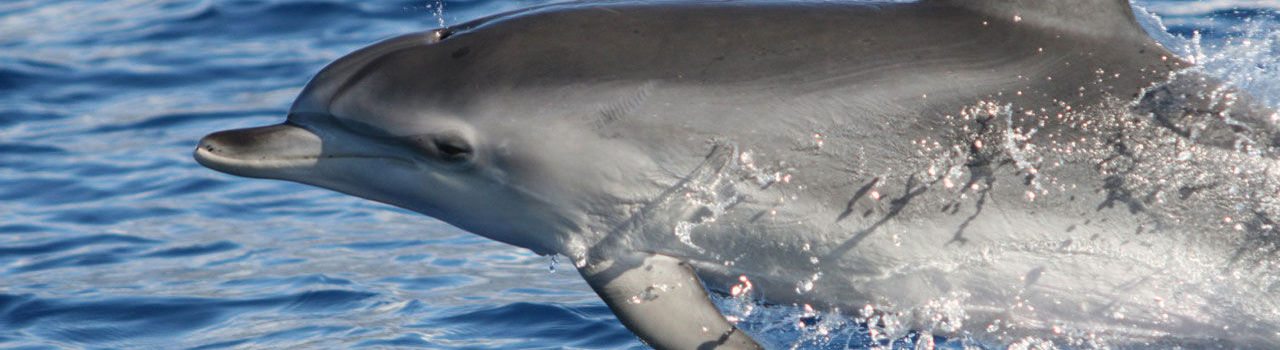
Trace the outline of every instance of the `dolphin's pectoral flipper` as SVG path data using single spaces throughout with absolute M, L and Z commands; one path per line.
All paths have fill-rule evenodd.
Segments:
M 657 349 L 763 349 L 753 339 L 730 323 L 726 319 L 712 303 L 691 267 L 672 257 L 656 254 L 636 253 L 588 264 L 578 270 L 624 325 L 645 342 Z

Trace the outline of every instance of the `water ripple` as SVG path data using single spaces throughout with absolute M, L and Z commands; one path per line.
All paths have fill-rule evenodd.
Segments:
M 0 247 L 0 259 L 16 256 L 23 256 L 54 253 L 92 245 L 117 244 L 153 244 L 160 243 L 159 241 L 126 235 L 114 234 L 100 234 L 96 235 L 73 237 L 61 239 L 46 243 L 22 246 L 18 246 Z
M 244 312 L 262 312 L 275 309 L 286 313 L 306 313 L 335 312 L 357 307 L 375 294 L 342 290 L 318 290 L 283 296 L 236 300 L 180 297 L 122 297 L 100 298 L 88 301 L 77 298 L 40 298 L 30 294 L 20 295 L 0 294 L 0 322 L 9 331 L 29 329 L 45 337 L 80 343 L 96 343 L 148 337 L 167 338 L 205 328 Z
M 494 307 L 483 308 L 436 319 L 433 323 L 450 324 L 454 332 L 442 338 L 449 339 L 466 339 L 482 336 L 499 339 L 506 329 L 521 328 L 521 337 L 549 338 L 560 340 L 564 347 L 606 348 L 621 347 L 628 344 L 625 328 L 617 327 L 608 308 L 602 305 L 582 306 L 570 306 L 517 302 Z M 509 348 L 509 343 L 490 348 L 498 349 Z M 545 322 L 549 319 L 556 320 L 555 322 Z

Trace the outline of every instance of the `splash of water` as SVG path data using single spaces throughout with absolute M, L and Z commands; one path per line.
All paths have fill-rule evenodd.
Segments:
M 1210 2 L 1197 6 L 1178 5 L 1181 12 L 1172 13 L 1171 18 L 1167 20 L 1138 5 L 1133 6 L 1138 20 L 1156 40 L 1176 54 L 1198 65 L 1193 69 L 1224 79 L 1234 86 L 1242 88 L 1272 107 L 1280 106 L 1280 35 L 1275 10 L 1262 11 L 1236 19 L 1222 17 L 1241 16 L 1240 12 L 1248 9 L 1220 8 L 1231 4 Z M 1173 34 L 1168 23 L 1179 21 L 1179 16 L 1202 20 L 1206 17 L 1218 17 L 1214 21 L 1237 22 L 1217 27 L 1232 29 L 1227 32 L 1211 38 L 1198 29 L 1191 31 L 1189 35 L 1182 36 Z M 1174 9 L 1157 7 L 1157 11 Z
M 437 0 L 428 3 L 424 6 L 429 10 L 430 10 L 437 21 L 437 25 L 442 28 L 446 26 L 446 20 L 444 15 L 445 9 L 445 4 L 444 0 Z

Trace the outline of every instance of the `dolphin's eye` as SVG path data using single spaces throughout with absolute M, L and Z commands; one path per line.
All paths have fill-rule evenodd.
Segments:
M 441 158 L 448 161 L 460 161 L 468 159 L 472 152 L 471 146 L 462 138 L 455 135 L 442 135 L 434 138 L 434 145 Z
M 405 141 L 425 154 L 444 162 L 457 163 L 465 162 L 471 158 L 473 153 L 473 149 L 468 141 L 461 135 L 450 133 L 445 133 L 441 134 L 422 135 L 405 138 Z

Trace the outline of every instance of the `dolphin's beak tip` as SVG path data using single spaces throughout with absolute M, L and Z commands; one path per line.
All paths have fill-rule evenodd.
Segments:
M 318 156 L 320 141 L 316 135 L 298 126 L 287 124 L 279 124 L 267 126 L 215 132 L 201 138 L 194 151 L 193 156 L 198 163 L 211 169 L 243 176 L 252 176 L 262 169 L 293 166 L 293 160 L 312 159 Z

